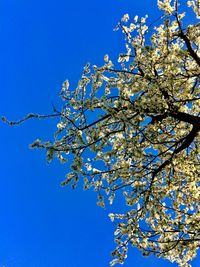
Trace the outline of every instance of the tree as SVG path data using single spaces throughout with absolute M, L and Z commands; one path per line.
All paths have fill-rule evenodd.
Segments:
M 101 67 L 86 65 L 82 76 L 75 91 L 70 91 L 68 80 L 64 82 L 61 92 L 61 96 L 64 102 L 63 108 L 59 112 L 54 106 L 54 113 L 50 115 L 43 115 L 31 114 L 17 122 L 10 122 L 2 118 L 13 126 L 31 118 L 61 117 L 57 127 L 54 143 L 37 140 L 30 147 L 47 149 L 47 160 L 51 161 L 56 156 L 64 164 L 67 160 L 67 154 L 73 155 L 72 170 L 62 184 L 64 186 L 70 183 L 75 187 L 81 177 L 84 181 L 84 189 L 94 188 L 98 195 L 98 205 L 104 207 L 107 198 L 110 204 L 122 194 L 128 206 L 128 211 L 121 214 L 110 214 L 111 221 L 116 221 L 117 227 L 115 234 L 117 247 L 113 253 L 114 259 L 110 264 L 123 263 L 126 257 L 129 244 L 140 249 L 145 256 L 153 254 L 165 258 L 182 266 L 189 266 L 188 262 L 193 259 L 200 244 L 200 159 L 199 155 L 200 119 L 199 115 L 200 93 L 199 83 L 200 79 L 200 25 L 197 21 L 199 17 L 199 0 L 187 1 L 188 6 L 193 8 L 196 19 L 192 25 L 185 25 L 184 19 L 185 13 L 180 13 L 178 1 L 164 0 L 158 0 L 158 7 L 164 12 L 159 20 L 150 25 L 146 25 L 147 16 L 139 19 L 137 15 L 130 24 L 128 13 L 123 17 L 115 29 L 121 29 L 125 37 L 126 52 L 119 55 L 118 62 L 114 65 L 107 54 L 104 58 L 105 64 Z

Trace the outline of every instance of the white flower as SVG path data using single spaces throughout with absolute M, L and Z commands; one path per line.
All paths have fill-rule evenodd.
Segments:
M 109 95 L 111 92 L 109 88 L 107 86 L 105 89 L 105 95 Z
M 63 84 L 63 87 L 66 89 L 64 90 L 68 90 L 69 86 L 69 81 L 67 79 Z
M 148 15 L 144 15 L 146 16 L 141 18 L 141 23 L 144 24 L 145 23 L 147 18 L 148 18 Z
M 62 130 L 66 127 L 65 126 L 63 122 L 61 122 L 57 124 L 57 128 L 60 130 Z
M 114 266 L 115 264 L 119 264 L 120 263 L 119 259 L 115 259 L 110 262 L 110 266 Z
M 137 23 L 138 21 L 138 16 L 137 14 L 134 18 L 134 22 Z
M 172 7 L 170 3 L 171 3 L 171 0 L 158 0 L 157 4 L 158 4 L 159 9 L 164 10 L 166 14 L 172 14 L 173 10 L 174 12 L 174 7 Z
M 126 14 L 122 17 L 121 21 L 126 22 L 128 22 L 129 18 L 129 16 L 130 15 Z
M 111 221 L 114 222 L 115 216 L 113 213 L 111 213 L 108 215 Z
M 104 57 L 104 61 L 107 62 L 109 61 L 109 57 L 107 53 Z
M 194 6 L 194 1 L 187 1 L 188 8 L 189 7 Z
M 92 169 L 92 167 L 90 163 L 86 163 L 85 166 L 87 170 L 87 171 L 91 171 Z

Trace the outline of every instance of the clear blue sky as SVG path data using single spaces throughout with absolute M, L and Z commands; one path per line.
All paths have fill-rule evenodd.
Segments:
M 74 192 L 70 187 L 61 188 L 60 183 L 70 168 L 66 165 L 61 165 L 55 160 L 50 166 L 46 163 L 44 151 L 30 150 L 27 145 L 39 137 L 45 140 L 52 139 L 56 126 L 56 121 L 29 121 L 18 127 L 11 128 L 1 123 L 0 142 L 1 151 L 0 200 L 0 267 L 107 267 L 110 259 L 110 253 L 115 247 L 113 240 L 114 225 L 110 221 L 107 215 L 113 208 L 102 209 L 96 205 L 96 195 L 91 191 L 83 192 L 80 185 Z M 74 1 L 64 0 L 0 0 L 0 6 L 0 83 L 1 93 L 0 113 L 11 119 L 19 119 L 29 112 L 46 113 L 51 112 L 51 102 L 60 105 L 58 96 L 62 83 L 66 78 L 70 79 L 72 85 L 76 85 L 82 71 L 82 67 L 88 62 L 95 64 L 102 64 L 104 54 L 108 53 L 114 59 L 123 48 L 123 36 L 118 32 L 112 32 L 115 26 L 124 13 L 128 13 L 132 16 L 149 14 L 154 19 L 159 16 L 156 6 L 156 0 L 103 0 L 99 1 L 85 0 L 78 0 Z M 168 267 L 177 265 L 152 257 L 144 259 L 138 250 L 130 249 L 128 258 L 124 267 L 161 267 Z M 200 260 L 196 258 L 193 267 L 200 266 Z M 116 203 L 113 209 L 120 209 L 120 203 Z

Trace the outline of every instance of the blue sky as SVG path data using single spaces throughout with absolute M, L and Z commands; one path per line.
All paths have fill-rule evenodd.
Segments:
M 115 247 L 113 240 L 114 225 L 110 221 L 107 215 L 113 208 L 102 209 L 96 205 L 96 195 L 91 191 L 83 192 L 80 185 L 75 191 L 69 187 L 61 188 L 60 184 L 69 170 L 69 166 L 60 164 L 55 160 L 50 166 L 46 163 L 44 151 L 30 150 L 27 145 L 39 137 L 44 140 L 53 139 L 53 133 L 56 129 L 56 121 L 29 121 L 18 127 L 10 127 L 1 123 L 0 141 L 1 153 L 0 200 L 0 266 L 17 267 L 107 267 L 110 259 L 110 253 Z M 10 119 L 19 119 L 29 112 L 48 113 L 52 111 L 51 102 L 57 105 L 61 103 L 58 97 L 62 83 L 66 78 L 70 79 L 71 85 L 75 86 L 81 74 L 83 66 L 88 62 L 98 65 L 103 64 L 103 57 L 107 52 L 114 60 L 123 48 L 123 36 L 118 32 L 112 32 L 115 26 L 124 13 L 128 13 L 132 16 L 149 14 L 151 22 L 159 16 L 156 6 L 156 0 L 116 0 L 86 1 L 48 0 L 0 0 L 0 51 L 1 55 L 0 72 L 1 100 L 0 107 L 0 114 L 6 116 Z M 128 258 L 124 266 L 153 267 L 163 266 L 168 267 L 177 265 L 153 257 L 145 258 L 136 249 L 130 249 Z M 193 267 L 199 266 L 199 260 L 195 259 Z M 115 208 L 120 209 L 120 203 L 116 203 Z

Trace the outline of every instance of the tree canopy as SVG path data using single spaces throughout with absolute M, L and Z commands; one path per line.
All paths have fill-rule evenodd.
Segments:
M 126 13 L 117 26 L 115 30 L 122 30 L 125 38 L 125 51 L 119 55 L 118 60 L 115 65 L 108 55 L 104 56 L 104 65 L 99 67 L 94 65 L 87 64 L 75 90 L 70 90 L 68 79 L 63 83 L 61 94 L 64 103 L 61 111 L 54 108 L 54 113 L 48 116 L 31 114 L 18 122 L 8 122 L 12 124 L 17 124 L 31 118 L 60 117 L 60 121 L 57 125 L 54 142 L 42 142 L 38 139 L 30 147 L 46 148 L 48 162 L 57 156 L 62 163 L 67 162 L 68 155 L 73 155 L 72 170 L 62 184 L 64 186 L 70 182 L 74 188 L 81 177 L 84 181 L 84 189 L 94 188 L 98 195 L 98 205 L 103 207 L 109 202 L 118 201 L 116 195 L 122 194 L 128 207 L 126 211 L 119 214 L 109 214 L 111 221 L 116 221 L 115 241 L 117 245 L 112 254 L 114 258 L 111 264 L 123 263 L 126 258 L 129 244 L 142 250 L 144 256 L 153 255 L 165 258 L 182 266 L 187 267 L 189 262 L 196 256 L 197 250 L 200 245 L 200 158 L 199 154 L 200 120 L 199 114 L 200 98 L 200 24 L 198 20 L 200 16 L 199 0 L 187 1 L 187 6 L 191 7 L 196 17 L 193 24 L 186 25 L 184 18 L 186 13 L 179 13 L 179 1 L 158 0 L 158 8 L 164 12 L 158 20 L 151 24 L 147 24 L 147 16 L 140 18 L 136 15 L 132 21 Z

